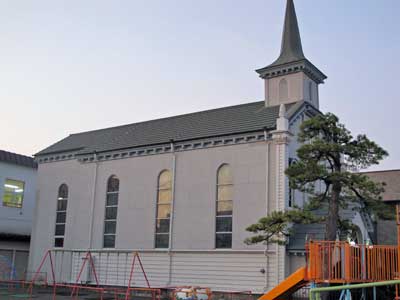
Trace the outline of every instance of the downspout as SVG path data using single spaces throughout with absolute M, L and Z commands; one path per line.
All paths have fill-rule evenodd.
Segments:
M 172 139 L 170 142 L 171 147 L 172 159 L 172 177 L 171 198 L 172 196 L 171 207 L 170 227 L 169 238 L 169 245 L 168 249 L 169 261 L 169 273 L 167 286 L 171 284 L 172 276 L 172 263 L 173 235 L 173 231 L 174 215 L 175 193 L 176 171 L 176 154 L 174 146 L 174 142 Z
M 98 160 L 96 150 L 94 153 L 94 161 L 95 165 L 93 177 L 93 187 L 92 191 L 91 208 L 90 220 L 89 235 L 89 242 L 88 249 L 91 249 L 92 247 L 92 241 L 94 221 L 94 213 L 96 194 L 97 179 L 98 167 Z

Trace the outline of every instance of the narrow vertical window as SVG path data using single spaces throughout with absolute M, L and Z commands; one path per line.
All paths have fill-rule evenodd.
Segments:
M 313 95 L 312 86 L 312 82 L 309 82 L 309 87 L 308 85 L 309 89 L 309 94 L 310 102 L 313 102 Z
M 165 170 L 160 173 L 158 180 L 157 197 L 156 227 L 155 240 L 155 248 L 169 248 L 170 223 L 171 212 L 172 192 L 172 175 L 169 170 Z
M 68 187 L 66 184 L 62 184 L 59 188 L 58 192 L 57 205 L 56 216 L 55 235 L 54 246 L 57 247 L 64 247 L 65 228 L 66 222 L 66 218 L 68 199 Z
M 115 246 L 116 233 L 117 215 L 118 206 L 119 190 L 119 179 L 115 176 L 111 176 L 107 183 L 106 203 L 105 212 L 104 232 L 103 243 L 103 248 L 114 248 Z
M 281 79 L 279 83 L 279 99 L 282 101 L 287 101 L 289 97 L 288 94 L 288 84 L 286 79 Z
M 224 164 L 218 169 L 217 174 L 217 188 L 216 211 L 216 248 L 232 248 L 232 227 L 233 205 L 233 178 L 230 165 Z

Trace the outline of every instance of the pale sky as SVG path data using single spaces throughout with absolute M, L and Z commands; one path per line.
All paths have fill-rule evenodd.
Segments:
M 73 133 L 219 107 L 263 100 L 263 82 L 253 70 L 267 65 L 277 58 L 279 52 L 285 4 L 285 0 L 135 0 L 84 0 L 0 0 L 0 100 L 2 113 L 0 120 L 0 149 L 30 155 Z M 400 168 L 399 138 L 400 100 L 399 60 L 400 48 L 400 1 L 396 0 L 295 0 L 305 55 L 329 77 L 320 88 L 321 111 L 336 113 L 354 134 L 364 133 L 390 152 L 390 157 L 375 169 L 389 169 Z

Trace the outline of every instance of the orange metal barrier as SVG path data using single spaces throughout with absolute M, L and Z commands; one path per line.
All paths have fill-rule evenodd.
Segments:
M 351 245 L 347 242 L 317 241 L 310 241 L 307 246 L 307 280 L 319 283 L 323 282 L 336 283 L 356 283 L 394 280 L 398 271 L 398 250 L 396 246 L 358 245 Z

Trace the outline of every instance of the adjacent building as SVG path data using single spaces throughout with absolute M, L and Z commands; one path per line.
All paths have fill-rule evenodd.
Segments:
M 362 173 L 370 177 L 374 181 L 378 183 L 385 183 L 384 189 L 386 189 L 382 195 L 382 201 L 383 201 L 390 205 L 393 205 L 393 209 L 395 210 L 395 205 L 400 202 L 400 170 L 385 170 L 381 171 L 375 171 Z M 387 245 L 397 245 L 397 228 L 396 221 L 386 220 L 379 220 L 375 220 L 374 234 L 373 237 L 376 244 Z
M 37 171 L 37 165 L 33 158 L 0 150 L 0 193 L 1 197 L 0 208 L 0 279 L 21 279 L 25 278 L 28 262 L 28 257 L 33 213 L 35 204 Z
M 30 270 L 37 268 L 45 251 L 54 248 L 57 254 L 55 260 L 57 281 L 72 281 L 78 272 L 83 250 L 92 249 L 101 284 L 126 286 L 128 267 L 133 251 L 139 251 L 152 286 L 159 287 L 186 285 L 202 285 L 218 290 L 250 290 L 260 293 L 277 285 L 304 257 L 299 259 L 284 246 L 270 245 L 245 245 L 243 241 L 249 236 L 246 227 L 272 211 L 287 209 L 291 206 L 304 204 L 305 196 L 299 193 L 290 192 L 284 172 L 299 146 L 296 138 L 301 122 L 319 113 L 319 87 L 327 77 L 304 56 L 293 0 L 288 0 L 280 56 L 275 62 L 256 71 L 265 84 L 265 98 L 261 101 L 70 135 L 36 154 L 38 164 L 38 202 L 33 229 L 30 258 Z M 133 285 L 144 285 L 143 277 L 137 276 Z M 92 280 L 88 274 L 86 281 Z

